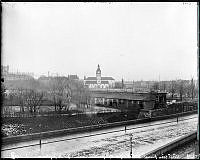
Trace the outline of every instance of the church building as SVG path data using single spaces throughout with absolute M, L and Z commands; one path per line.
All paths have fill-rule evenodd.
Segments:
M 90 88 L 114 88 L 115 84 L 115 80 L 111 77 L 102 77 L 101 74 L 101 70 L 99 64 L 98 67 L 96 71 L 96 77 L 84 77 L 84 85 L 89 87 Z

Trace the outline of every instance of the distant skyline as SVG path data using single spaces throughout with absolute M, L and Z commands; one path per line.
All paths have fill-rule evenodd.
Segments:
M 145 2 L 127 3 L 68 3 L 2 3 L 2 65 L 9 65 L 11 71 L 29 72 L 33 72 L 36 77 L 50 73 L 56 73 L 63 75 L 76 74 L 80 78 L 94 76 L 99 63 L 102 72 L 102 76 L 109 76 L 118 81 L 123 78 L 128 81 L 147 80 L 164 80 L 197 78 L 197 2 L 184 4 L 183 2 L 171 3 L 149 3 Z

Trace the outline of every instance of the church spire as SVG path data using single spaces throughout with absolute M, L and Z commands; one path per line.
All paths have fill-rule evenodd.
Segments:
M 98 67 L 96 71 L 96 74 L 101 74 L 101 72 L 99 64 L 98 63 Z

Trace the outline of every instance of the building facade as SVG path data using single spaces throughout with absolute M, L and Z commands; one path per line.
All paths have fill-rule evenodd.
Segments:
M 1 66 L 1 70 L 2 78 L 4 78 L 5 81 L 9 81 L 20 80 L 29 80 L 34 79 L 34 77 L 33 73 L 25 72 L 27 73 L 23 72 L 10 72 L 9 70 L 9 66 Z
M 79 77 L 76 75 L 68 75 L 68 79 L 71 80 L 79 80 Z
M 101 74 L 101 70 L 99 64 L 98 67 L 96 71 L 96 77 L 84 77 L 84 85 L 88 87 L 89 88 L 105 88 L 103 89 L 110 88 L 114 88 L 115 86 L 115 82 L 114 78 L 110 77 L 102 77 Z

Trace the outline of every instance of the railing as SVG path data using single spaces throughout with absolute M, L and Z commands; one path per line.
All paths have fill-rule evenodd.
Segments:
M 81 113 L 80 112 L 74 113 L 57 113 L 53 112 L 52 114 L 52 112 L 40 113 L 33 114 L 29 113 L 21 113 L 17 112 L 7 113 L 1 114 L 2 119 L 3 118 L 10 117 L 22 117 L 26 118 L 31 117 L 40 117 L 45 116 L 43 117 L 48 116 L 60 116 L 58 115 L 62 116 L 69 115 L 67 116 L 76 115 L 83 115 L 90 114 L 105 113 L 116 113 L 120 111 L 114 110 L 97 110 L 95 111 L 88 111 Z
M 142 92 L 146 93 L 150 91 L 138 91 L 130 89 L 90 89 L 90 91 L 98 91 L 111 92 L 117 92 L 130 93 L 144 93 Z
M 38 139 L 50 137 L 56 137 L 56 136 L 69 134 L 86 131 L 90 131 L 97 129 L 109 128 L 114 127 L 128 125 L 136 124 L 145 123 L 149 122 L 150 119 L 148 118 L 144 118 L 146 119 L 141 119 L 125 121 L 110 123 L 95 125 L 85 126 L 81 127 L 71 128 L 59 130 L 50 131 L 38 133 L 31 133 L 33 134 L 15 136 L 7 137 L 3 138 L 3 144 L 10 144 L 18 142 L 27 141 L 32 139 Z M 108 131 L 100 133 L 94 134 L 90 134 L 83 136 L 68 138 L 66 139 L 56 140 L 48 142 L 43 142 L 42 144 L 46 144 L 58 142 L 63 141 L 67 141 L 69 140 L 82 138 L 95 136 L 98 135 L 108 134 L 116 132 L 122 132 L 126 131 L 122 128 L 123 129 L 119 129 L 112 131 Z M 141 126 L 132 127 L 126 128 L 126 130 L 130 130 L 152 126 L 157 126 L 163 124 L 167 124 L 174 125 L 173 123 L 178 121 L 174 120 L 170 120 L 166 122 L 164 122 L 153 124 L 149 124 Z M 37 145 L 41 145 L 40 143 L 36 143 L 38 144 L 23 146 L 10 148 L 6 148 L 2 149 L 2 151 L 15 149 L 20 148 L 28 147 Z M 191 117 L 189 118 L 184 118 L 179 120 L 179 121 L 183 121 L 196 118 L 198 117 Z M 157 119 L 155 118 L 150 121 L 152 121 L 161 120 L 166 118 L 166 116 L 162 117 L 158 117 L 161 119 Z M 169 118 L 173 118 L 175 117 L 171 117 Z
M 1 115 L 3 118 L 8 117 L 28 117 L 26 118 L 30 117 L 39 116 L 50 115 L 52 114 L 47 112 L 47 113 L 40 114 L 36 113 L 38 114 L 25 113 L 14 112 L 10 113 L 5 113 Z

